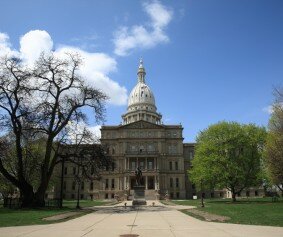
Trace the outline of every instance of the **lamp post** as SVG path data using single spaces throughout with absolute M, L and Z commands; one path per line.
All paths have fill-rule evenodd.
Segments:
M 59 207 L 62 208 L 63 206 L 63 189 L 64 177 L 64 173 L 65 159 L 65 155 L 60 156 L 62 157 L 61 173 L 61 177 L 60 192 L 60 200 Z
M 77 192 L 77 201 L 76 208 L 79 209 L 80 209 L 80 188 L 81 180 L 79 174 L 80 176 L 80 167 L 79 162 L 80 158 L 78 158 L 77 171 L 77 178 L 76 176 L 77 180 L 77 185 L 78 183 Z
M 201 207 L 204 207 L 204 199 L 203 186 L 203 180 L 201 180 Z

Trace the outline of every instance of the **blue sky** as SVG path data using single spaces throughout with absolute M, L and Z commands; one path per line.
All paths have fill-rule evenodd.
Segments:
M 206 0 L 152 1 L 113 0 L 95 1 L 86 0 L 74 1 L 23 1 L 3 0 L 0 4 L 2 10 L 0 16 L 0 51 L 20 53 L 29 57 L 36 55 L 39 50 L 49 48 L 59 51 L 66 48 L 79 49 L 88 61 L 87 66 L 92 70 L 87 70 L 93 83 L 106 90 L 112 99 L 107 106 L 107 125 L 113 125 L 121 123 L 121 116 L 126 110 L 126 97 L 137 82 L 136 73 L 139 59 L 142 55 L 147 73 L 147 83 L 154 92 L 158 110 L 162 113 L 164 124 L 182 124 L 184 128 L 184 137 L 186 142 L 193 142 L 198 132 L 211 124 L 224 120 L 267 125 L 269 115 L 266 108 L 274 101 L 272 93 L 275 86 L 282 86 L 283 78 L 283 0 Z M 91 112 L 88 111 L 90 125 L 95 126 Z

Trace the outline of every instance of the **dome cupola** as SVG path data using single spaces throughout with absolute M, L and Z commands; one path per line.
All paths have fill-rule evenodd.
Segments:
M 157 113 L 157 109 L 155 103 L 155 99 L 153 93 L 147 84 L 146 85 L 145 78 L 146 72 L 143 63 L 142 58 L 139 65 L 137 74 L 138 78 L 138 82 L 131 92 L 128 99 L 128 107 L 127 112 L 126 114 L 122 116 L 124 124 L 127 123 L 136 121 L 140 120 L 144 120 L 155 123 L 160 123 L 161 118 L 161 114 Z

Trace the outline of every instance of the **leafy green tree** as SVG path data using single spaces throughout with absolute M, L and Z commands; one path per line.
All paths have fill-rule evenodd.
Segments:
M 197 145 L 194 159 L 192 162 L 193 167 L 191 171 L 189 171 L 189 176 L 193 182 L 199 187 L 214 188 L 227 188 L 232 194 L 233 201 L 236 201 L 236 194 L 249 187 L 259 185 L 261 181 L 262 162 L 261 161 L 266 134 L 265 129 L 252 124 L 244 125 L 234 122 L 220 122 L 211 126 L 200 133 L 197 138 Z
M 276 99 L 273 105 L 272 110 L 272 114 L 269 123 L 269 127 L 268 125 L 269 130 L 267 138 L 266 149 L 266 153 L 265 160 L 267 168 L 267 173 L 271 183 L 275 185 L 281 190 L 283 196 L 283 90 L 276 90 Z

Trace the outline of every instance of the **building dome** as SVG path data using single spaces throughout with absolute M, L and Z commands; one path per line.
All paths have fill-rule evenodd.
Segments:
M 149 87 L 145 82 L 145 76 L 146 74 L 145 69 L 143 65 L 143 61 L 141 59 L 139 65 L 137 74 L 138 76 L 138 81 L 137 85 L 133 88 L 129 96 L 127 113 L 126 114 L 122 116 L 124 124 L 140 120 L 144 120 L 155 123 L 160 123 L 161 118 L 160 114 L 156 112 L 157 110 L 155 103 L 155 99 L 153 93 Z
M 142 82 L 138 82 L 138 84 L 134 87 L 129 96 L 128 103 L 128 110 L 142 109 L 146 109 L 152 111 L 156 111 L 155 100 L 154 96 L 149 86 Z

